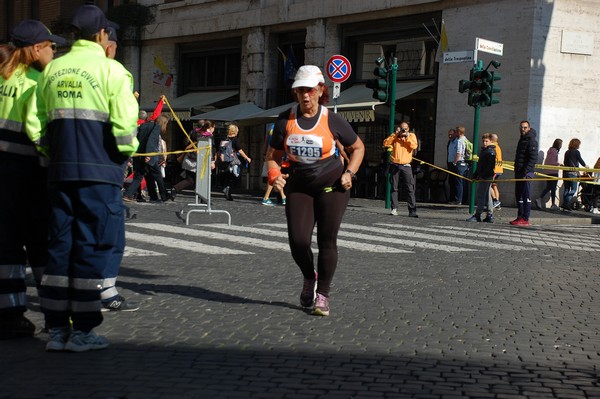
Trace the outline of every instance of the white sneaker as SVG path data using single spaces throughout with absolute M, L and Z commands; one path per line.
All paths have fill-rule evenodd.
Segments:
M 390 213 L 390 215 L 392 215 L 397 216 L 398 214 L 398 213 L 397 209 L 392 209 Z
M 542 202 L 540 198 L 536 198 L 535 201 L 536 206 L 538 209 L 542 209 Z
M 596 214 L 600 214 L 600 209 L 596 208 L 592 208 L 591 213 Z
M 92 331 L 86 333 L 82 331 L 75 330 L 71 332 L 69 339 L 64 346 L 64 350 L 74 352 L 83 352 L 91 350 L 98 350 L 103 349 L 109 346 L 109 344 L 105 337 L 97 335 Z

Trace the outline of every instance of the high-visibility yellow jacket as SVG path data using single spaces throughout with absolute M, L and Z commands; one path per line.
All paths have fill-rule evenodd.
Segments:
M 138 144 L 136 137 L 137 129 L 138 105 L 133 93 L 133 77 L 118 61 L 107 58 L 102 47 L 97 43 L 86 40 L 78 40 L 73 45 L 69 53 L 49 63 L 40 76 L 38 88 L 38 114 L 42 127 L 41 147 L 50 159 L 48 178 L 50 182 L 78 181 L 102 182 L 122 186 L 125 161 L 137 150 Z
M 36 87 L 40 72 L 33 68 L 20 64 L 7 80 L 0 76 L 0 152 L 3 156 L 20 157 L 24 156 L 37 163 L 39 154 L 36 150 L 35 144 L 39 143 L 41 126 L 37 114 Z

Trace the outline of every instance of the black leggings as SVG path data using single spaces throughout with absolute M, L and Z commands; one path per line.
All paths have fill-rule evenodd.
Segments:
M 314 260 L 311 245 L 313 227 L 317 224 L 318 262 L 318 279 L 317 292 L 325 296 L 329 296 L 331 282 L 336 269 L 338 256 L 337 249 L 337 237 L 341 222 L 350 197 L 350 191 L 345 191 L 339 187 L 339 180 L 343 170 L 341 165 L 312 179 L 304 179 L 298 174 L 292 174 L 289 179 L 286 210 L 289 242 L 293 259 L 300 268 L 305 279 L 314 279 Z M 334 189 L 325 189 L 332 186 Z

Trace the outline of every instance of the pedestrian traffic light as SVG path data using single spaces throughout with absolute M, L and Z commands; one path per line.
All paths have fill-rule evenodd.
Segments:
M 388 92 L 388 70 L 381 66 L 379 66 L 374 69 L 374 74 L 377 78 L 375 79 L 367 80 L 366 85 L 367 88 L 373 89 L 373 98 L 382 102 L 387 102 L 389 97 Z

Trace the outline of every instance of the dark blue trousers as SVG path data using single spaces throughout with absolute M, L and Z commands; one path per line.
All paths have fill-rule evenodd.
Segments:
M 24 313 L 26 309 L 26 295 L 25 270 L 26 264 L 30 265 L 37 283 L 39 283 L 45 266 L 47 262 L 48 230 L 47 226 L 49 209 L 46 189 L 47 169 L 39 166 L 39 161 L 36 157 L 32 157 L 0 152 L 0 185 L 2 192 L 0 196 L 0 318 L 5 316 L 10 317 Z
M 49 198 L 51 206 L 50 227 L 49 261 L 43 276 L 40 288 L 40 302 L 49 328 L 68 326 L 71 317 L 74 329 L 86 332 L 102 323 L 100 294 L 105 284 L 106 276 L 110 269 L 118 267 L 115 262 L 124 229 L 124 215 L 120 187 L 109 184 L 90 182 L 62 182 L 49 184 Z
M 531 181 L 517 181 L 515 184 L 515 192 L 516 200 L 518 207 L 518 213 L 517 218 L 522 218 L 528 221 L 530 216 L 531 208 Z M 528 179 L 532 179 L 535 173 L 531 172 L 521 178 Z

